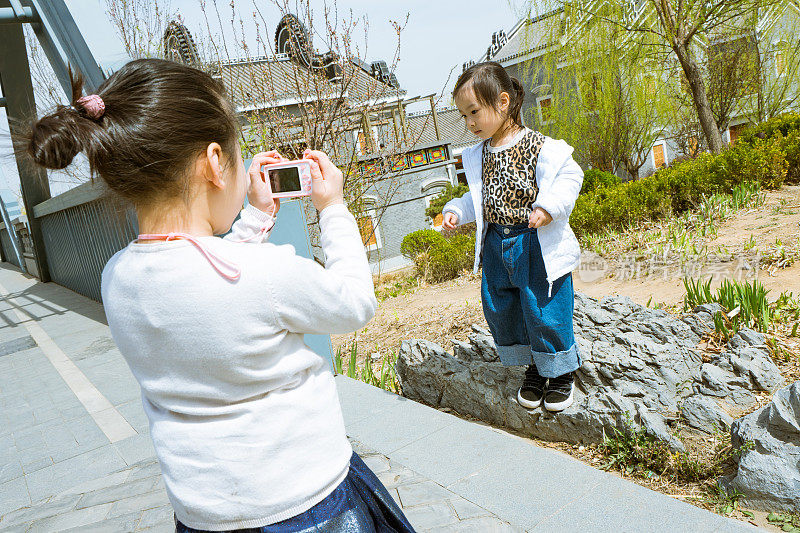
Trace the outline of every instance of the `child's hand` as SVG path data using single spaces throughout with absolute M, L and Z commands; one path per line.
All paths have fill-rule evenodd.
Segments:
M 455 213 L 451 212 L 447 212 L 443 217 L 442 227 L 446 229 L 455 229 L 458 223 L 458 217 Z
M 334 204 L 343 204 L 343 175 L 340 169 L 336 167 L 325 153 L 320 151 L 306 149 L 303 155 L 305 159 L 309 160 L 311 167 L 312 187 L 311 198 L 313 203 L 317 210 L 321 212 L 327 207 Z
M 262 165 L 279 163 L 286 160 L 276 150 L 255 154 L 248 172 L 250 181 L 247 193 L 248 198 L 248 202 L 256 208 L 275 217 L 280 209 L 280 199 L 273 198 L 271 189 L 266 183 L 265 178 L 261 170 Z
M 548 224 L 552 221 L 551 215 L 545 210 L 539 207 L 536 207 L 531 214 L 529 220 L 529 228 L 539 228 Z

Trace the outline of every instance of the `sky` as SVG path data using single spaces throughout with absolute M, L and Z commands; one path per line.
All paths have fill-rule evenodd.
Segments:
M 527 0 L 406 0 L 396 1 L 374 0 L 339 0 L 336 4 L 340 20 L 348 18 L 351 10 L 354 18 L 368 20 L 368 32 L 365 40 L 363 21 L 359 27 L 360 49 L 364 50 L 366 40 L 366 61 L 384 60 L 390 64 L 397 50 L 397 39 L 392 21 L 405 25 L 400 37 L 399 61 L 394 70 L 400 84 L 410 97 L 445 92 L 441 104 L 450 104 L 449 94 L 465 61 L 479 58 L 490 44 L 492 33 L 501 29 L 507 32 L 519 21 Z M 122 43 L 107 16 L 106 0 L 65 0 L 96 61 L 105 69 L 116 69 L 128 59 Z M 271 0 L 236 0 L 236 8 L 243 18 L 245 39 L 251 47 L 256 47 L 257 28 L 253 22 L 254 1 L 259 8 L 267 26 L 262 32 L 272 43 L 280 12 Z M 209 33 L 199 0 L 170 0 L 171 11 L 179 13 L 194 38 Z M 19 189 L 14 158 L 3 157 L 0 161 L 0 188 Z M 7 141 L 8 128 L 4 110 L 0 109 L 0 154 L 10 154 L 10 146 Z M 231 31 L 229 0 L 217 0 L 226 33 Z M 315 20 L 322 21 L 323 0 L 311 0 L 311 7 L 317 14 Z M 210 17 L 211 33 L 220 34 L 215 14 Z M 317 38 L 317 51 L 325 52 Z M 214 0 L 206 0 L 207 7 Z

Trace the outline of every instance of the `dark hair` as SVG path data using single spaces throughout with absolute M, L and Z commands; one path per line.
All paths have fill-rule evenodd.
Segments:
M 112 190 L 136 205 L 147 205 L 154 200 L 179 195 L 187 190 L 187 171 L 197 156 L 204 152 L 212 141 L 219 143 L 230 159 L 235 156 L 239 125 L 233 107 L 226 97 L 224 86 L 205 72 L 175 62 L 158 59 L 140 59 L 129 62 L 103 82 L 97 93 L 105 104 L 105 113 L 98 119 L 91 118 L 77 101 L 82 95 L 83 81 L 80 75 L 72 76 L 72 106 L 58 106 L 55 111 L 34 123 L 27 137 L 27 151 L 36 163 L 46 168 L 61 169 L 69 165 L 78 152 L 85 152 L 93 176 L 99 174 Z
M 509 106 L 507 116 L 516 126 L 523 127 L 521 109 L 525 95 L 524 89 L 519 81 L 508 73 L 499 63 L 492 61 L 473 64 L 459 76 L 452 94 L 454 99 L 470 82 L 478 102 L 483 106 L 493 107 L 499 114 L 499 100 L 501 92 L 506 92 L 509 96 Z

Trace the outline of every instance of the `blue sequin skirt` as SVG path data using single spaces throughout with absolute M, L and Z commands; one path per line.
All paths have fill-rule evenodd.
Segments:
M 229 533 L 408 533 L 415 532 L 402 511 L 380 481 L 357 454 L 353 452 L 347 477 L 329 496 L 302 514 L 274 524 L 253 528 L 229 530 Z M 188 527 L 176 520 L 176 533 L 204 533 L 206 532 Z

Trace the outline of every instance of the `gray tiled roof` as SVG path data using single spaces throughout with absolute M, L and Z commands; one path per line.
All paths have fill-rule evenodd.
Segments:
M 220 65 L 222 80 L 237 108 L 268 107 L 270 102 L 277 103 L 281 101 L 298 99 L 300 94 L 328 97 L 340 94 L 342 90 L 340 84 L 330 82 L 320 74 L 309 74 L 308 70 L 289 59 L 280 56 L 276 57 L 254 59 L 247 61 L 233 62 Z M 357 102 L 379 98 L 394 97 L 398 95 L 398 89 L 390 87 L 350 62 L 343 64 L 343 79 L 350 82 L 347 88 L 347 97 Z M 399 89 L 399 95 L 405 94 L 405 90 Z
M 506 62 L 548 45 L 552 42 L 553 17 L 560 15 L 564 8 L 560 8 L 543 14 L 539 16 L 519 21 L 510 32 L 507 43 L 489 59 L 498 62 Z M 479 60 L 486 60 L 486 54 Z
M 439 108 L 436 113 L 441 141 L 450 143 L 454 149 L 474 144 L 479 140 L 466 127 L 460 112 L 455 108 Z M 406 120 L 413 137 L 418 139 L 416 144 L 423 145 L 432 144 L 437 142 L 433 120 L 429 111 L 421 113 L 410 114 Z

